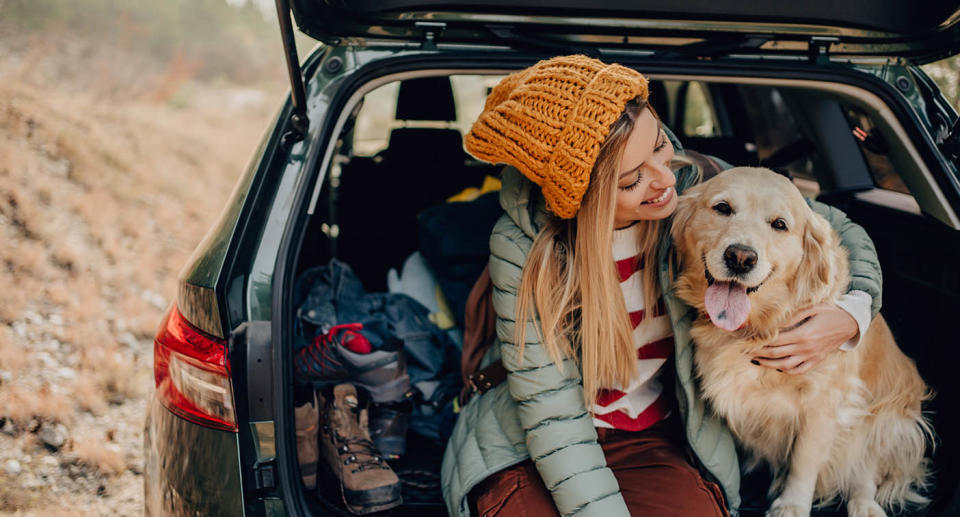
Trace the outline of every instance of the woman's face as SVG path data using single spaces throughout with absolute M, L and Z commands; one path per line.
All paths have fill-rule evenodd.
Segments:
M 676 179 L 670 165 L 674 155 L 674 149 L 658 121 L 649 109 L 645 109 L 635 123 L 632 131 L 628 138 L 618 169 L 618 188 L 616 196 L 615 228 L 620 229 L 640 220 L 658 220 L 670 216 L 677 207 L 677 197 L 674 187 Z

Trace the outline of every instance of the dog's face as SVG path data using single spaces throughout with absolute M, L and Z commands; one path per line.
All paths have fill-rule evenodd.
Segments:
M 747 324 L 752 312 L 770 313 L 776 303 L 793 305 L 797 295 L 809 295 L 810 287 L 824 284 L 832 274 L 822 246 L 833 236 L 825 220 L 815 215 L 790 180 L 767 169 L 742 167 L 731 169 L 691 189 L 680 199 L 673 225 L 673 234 L 681 259 L 682 272 L 677 291 L 685 301 L 706 312 L 716 327 L 726 330 L 736 330 Z

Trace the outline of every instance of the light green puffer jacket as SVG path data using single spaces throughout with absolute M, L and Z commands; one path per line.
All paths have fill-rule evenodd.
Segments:
M 482 367 L 502 358 L 508 373 L 508 381 L 471 400 L 461 412 L 445 452 L 442 469 L 443 493 L 451 516 L 469 516 L 467 496 L 473 487 L 490 475 L 532 457 L 561 515 L 613 517 L 629 515 L 612 471 L 607 467 L 592 419 L 584 403 L 580 372 L 574 361 L 567 360 L 560 371 L 537 338 L 534 321 L 527 321 L 526 345 L 522 360 L 513 341 L 517 292 L 525 259 L 539 228 L 549 217 L 538 189 L 512 167 L 505 168 L 502 178 L 501 204 L 505 213 L 496 224 L 490 239 L 490 273 L 493 285 L 498 339 L 485 356 Z M 693 349 L 689 332 L 696 312 L 673 295 L 667 266 L 672 252 L 666 231 L 658 260 L 660 284 L 674 331 L 678 410 L 685 424 L 687 442 L 697 458 L 701 472 L 722 486 L 731 515 L 737 516 L 739 504 L 740 470 L 732 436 L 721 420 L 705 410 L 704 401 L 697 396 L 693 379 Z M 850 252 L 852 280 L 849 290 L 863 290 L 873 297 L 873 315 L 879 311 L 882 279 L 875 249 L 867 234 L 840 211 L 814 201 L 813 208 L 829 220 Z M 678 173 L 677 192 L 681 192 L 697 180 L 691 168 Z

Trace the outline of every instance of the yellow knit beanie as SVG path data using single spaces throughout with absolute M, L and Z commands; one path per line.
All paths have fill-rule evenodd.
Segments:
M 554 57 L 507 76 L 491 92 L 480 115 L 465 138 L 465 149 L 478 159 L 492 163 L 505 163 L 515 167 L 541 188 L 549 210 L 559 217 L 567 219 L 575 216 L 588 186 L 591 173 L 602 143 L 630 100 L 639 97 L 646 99 L 648 95 L 647 79 L 641 73 L 617 64 L 609 64 L 581 55 Z

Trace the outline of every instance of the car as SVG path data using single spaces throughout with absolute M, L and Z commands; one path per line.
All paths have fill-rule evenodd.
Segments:
M 960 361 L 957 318 L 960 313 L 960 129 L 957 113 L 919 66 L 960 52 L 960 11 L 953 1 L 904 2 L 792 2 L 603 0 L 586 5 L 575 0 L 379 0 L 375 1 L 277 0 L 292 92 L 269 127 L 222 213 L 180 273 L 177 295 L 155 339 L 155 390 L 149 403 L 145 434 L 145 503 L 147 515 L 334 515 L 346 513 L 303 489 L 296 454 L 293 405 L 294 282 L 302 271 L 336 257 L 351 265 L 369 291 L 386 290 L 386 273 L 416 249 L 416 213 L 498 171 L 464 154 L 461 140 L 492 85 L 502 76 L 553 55 L 581 53 L 634 68 L 649 76 L 653 107 L 687 147 L 741 165 L 762 165 L 789 174 L 805 194 L 842 209 L 873 237 L 884 272 L 883 313 L 902 347 L 937 394 L 927 408 L 939 438 L 931 457 L 936 474 L 926 515 L 960 515 L 960 425 L 955 367 Z M 409 498 L 395 515 L 445 515 L 435 497 Z M 290 13 L 299 29 L 321 42 L 299 63 Z M 442 444 L 410 442 L 409 448 L 432 462 L 434 486 Z M 762 514 L 765 502 L 762 492 L 745 495 L 741 515 Z

